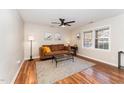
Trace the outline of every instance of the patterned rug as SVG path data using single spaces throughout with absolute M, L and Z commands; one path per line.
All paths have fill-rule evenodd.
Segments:
M 64 79 L 64 78 L 76 73 L 81 71 L 85 69 L 94 65 L 96 65 L 92 63 L 85 60 L 83 60 L 79 58 L 75 57 L 74 59 L 74 63 L 72 60 L 68 60 L 60 62 L 58 62 L 57 68 L 55 62 L 52 63 L 52 60 L 48 60 L 39 62 L 36 62 L 37 75 L 38 83 L 41 84 L 51 84 L 56 82 L 56 81 Z

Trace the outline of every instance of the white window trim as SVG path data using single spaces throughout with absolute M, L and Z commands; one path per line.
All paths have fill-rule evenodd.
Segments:
M 82 48 L 91 49 L 93 49 L 93 40 L 94 42 L 93 37 L 93 30 L 88 30 L 83 32 L 82 43 Z M 85 47 L 84 44 L 84 33 L 89 33 L 87 32 L 92 32 L 92 46 L 90 47 Z
M 111 32 L 111 25 L 107 25 L 103 26 L 97 27 L 96 28 L 88 30 L 84 30 L 83 33 L 83 37 L 81 38 L 82 40 L 82 48 L 85 49 L 89 49 L 101 51 L 106 51 L 107 52 L 111 51 L 111 42 L 112 38 L 111 35 L 112 37 Z M 109 36 L 110 34 L 109 39 L 109 49 L 103 49 L 95 48 L 95 31 L 101 28 L 106 28 L 104 27 L 109 27 Z M 90 32 L 88 31 L 92 31 L 92 39 L 93 37 L 92 42 L 92 47 L 84 47 L 84 32 Z
M 95 31 L 94 36 L 94 48 L 97 50 L 110 51 L 111 51 L 111 27 L 109 26 L 103 26 L 101 27 L 96 28 L 98 29 L 94 29 L 94 33 Z M 96 37 L 95 36 L 96 30 L 103 28 L 106 28 L 104 27 L 109 27 L 109 39 L 108 37 L 109 41 L 108 39 L 109 43 L 109 49 L 104 49 L 96 48 L 95 45 L 95 41 Z

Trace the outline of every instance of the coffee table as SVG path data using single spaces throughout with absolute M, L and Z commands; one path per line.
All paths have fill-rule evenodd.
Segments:
M 74 56 L 70 53 L 68 54 L 63 54 L 53 55 L 52 63 L 54 59 L 56 63 L 56 67 L 57 67 L 57 63 L 60 62 L 67 60 L 71 60 L 70 59 L 74 62 Z

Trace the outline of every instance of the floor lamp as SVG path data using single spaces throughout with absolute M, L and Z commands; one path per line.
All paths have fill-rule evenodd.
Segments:
M 32 42 L 34 39 L 34 37 L 33 36 L 29 36 L 28 39 L 30 42 L 30 57 L 29 61 L 30 61 L 34 60 L 32 58 Z

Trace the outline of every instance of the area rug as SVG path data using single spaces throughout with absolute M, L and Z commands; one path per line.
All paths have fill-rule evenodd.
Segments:
M 72 60 L 68 60 L 60 62 L 59 61 L 56 68 L 56 65 L 54 61 L 52 64 L 52 60 L 48 60 L 39 62 L 36 62 L 37 77 L 39 85 L 40 84 L 52 84 L 59 80 L 65 79 L 64 78 L 76 73 L 81 71 L 85 69 L 94 65 L 96 65 L 92 63 L 85 60 L 83 60 L 79 58 L 75 57 L 74 59 L 74 63 Z

